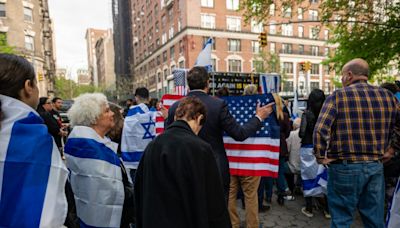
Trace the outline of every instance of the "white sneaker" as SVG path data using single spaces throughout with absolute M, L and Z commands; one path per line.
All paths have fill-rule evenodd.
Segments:
M 284 196 L 284 199 L 288 201 L 294 201 L 295 199 L 295 197 L 291 195 L 286 195 L 288 196 Z
M 313 217 L 313 213 L 308 211 L 307 211 L 306 207 L 303 207 L 301 210 L 302 213 L 306 216 L 310 218 Z

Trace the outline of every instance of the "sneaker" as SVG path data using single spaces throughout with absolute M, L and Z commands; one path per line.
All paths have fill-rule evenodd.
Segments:
M 331 216 L 329 212 L 325 211 L 324 212 L 323 210 L 324 216 L 326 219 L 331 219 Z
M 302 213 L 306 216 L 310 218 L 313 217 L 313 213 L 308 211 L 306 208 L 307 207 L 303 207 L 301 210 Z
M 295 199 L 296 198 L 292 195 L 291 195 L 284 196 L 284 199 L 290 201 L 294 201 Z

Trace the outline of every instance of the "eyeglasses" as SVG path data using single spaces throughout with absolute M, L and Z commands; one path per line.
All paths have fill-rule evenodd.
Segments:
M 47 102 L 44 104 L 51 104 L 51 102 Z

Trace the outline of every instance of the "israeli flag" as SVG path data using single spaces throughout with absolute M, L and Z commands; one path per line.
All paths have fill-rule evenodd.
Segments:
M 262 94 L 275 93 L 279 93 L 280 91 L 280 83 L 281 83 L 280 79 L 280 75 L 274 74 L 261 74 L 260 77 L 259 82 L 261 89 Z
M 388 228 L 396 228 L 400 227 L 400 178 L 399 178 L 395 189 L 394 192 L 391 204 L 390 203 L 388 211 L 387 215 L 386 226 Z
M 199 54 L 197 59 L 195 63 L 195 66 L 201 66 L 206 67 L 208 72 L 211 72 L 212 70 L 212 62 L 211 55 L 213 40 L 212 38 L 209 38 L 205 44 L 202 50 Z
M 305 197 L 312 196 L 316 197 L 326 195 L 327 191 L 327 168 L 322 165 L 317 163 L 315 155 L 313 153 L 313 145 L 307 145 L 300 148 L 301 172 L 301 176 L 303 184 L 303 193 Z
M 291 116 L 293 120 L 298 117 L 299 117 L 298 112 L 299 114 L 298 98 L 297 88 L 295 91 L 293 103 L 292 114 L 292 116 Z
M 0 227 L 61 227 L 65 220 L 67 212 L 67 202 L 64 190 L 65 184 L 68 176 L 68 172 L 61 158 L 60 154 L 56 145 L 46 126 L 41 118 L 36 111 L 24 103 L 8 96 L 0 95 L 2 106 L 3 119 L 0 123 Z
M 124 188 L 123 184 L 119 158 L 116 152 L 118 145 L 107 138 L 101 138 L 92 128 L 83 126 L 75 126 L 70 135 L 65 146 L 65 153 L 67 161 L 67 166 L 71 173 L 70 179 L 76 205 L 77 215 L 80 218 L 80 227 L 120 227 L 124 198 Z
M 124 123 L 121 142 L 121 157 L 126 167 L 132 169 L 137 169 L 139 163 L 142 155 L 149 142 L 150 142 L 155 138 L 156 134 L 155 128 L 156 116 L 157 113 L 155 109 L 150 110 L 145 104 L 141 103 L 141 104 L 134 106 L 130 108 L 126 117 Z

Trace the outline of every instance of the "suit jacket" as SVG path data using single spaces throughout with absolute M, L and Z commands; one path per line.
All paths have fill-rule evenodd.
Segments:
M 208 95 L 202 91 L 192 91 L 187 95 L 198 97 L 206 107 L 207 111 L 207 119 L 199 134 L 200 137 L 211 145 L 222 179 L 226 196 L 227 194 L 228 196 L 230 179 L 229 168 L 229 164 L 224 146 L 223 139 L 224 131 L 235 140 L 239 141 L 243 141 L 253 134 L 263 126 L 257 117 L 254 117 L 245 124 L 243 126 L 236 122 L 235 118 L 229 112 L 227 103 L 222 99 Z M 166 126 L 170 125 L 173 122 L 176 109 L 179 104 L 179 100 L 171 106 L 169 110 L 169 117 L 166 122 Z
M 224 199 L 224 194 L 221 181 L 218 174 L 218 170 L 210 145 L 195 135 L 189 126 L 185 121 L 179 120 L 168 127 L 165 132 L 149 143 L 142 157 L 137 170 L 135 181 L 136 227 L 141 228 L 157 228 L 161 227 L 172 228 L 226 228 L 230 227 L 230 220 Z

